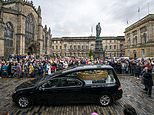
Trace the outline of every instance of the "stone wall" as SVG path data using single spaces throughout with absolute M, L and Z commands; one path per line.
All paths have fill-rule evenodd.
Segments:
M 88 57 L 88 56 L 90 49 L 94 52 L 95 48 L 95 37 L 93 36 L 89 37 L 70 37 L 58 38 L 54 38 L 52 39 L 52 43 L 53 55 L 56 56 L 67 56 Z M 111 37 L 102 37 L 102 40 L 103 50 L 105 50 L 105 56 L 108 57 L 120 57 L 122 54 L 124 57 L 124 47 L 119 46 L 122 44 L 123 45 L 125 40 L 124 37 L 115 37 L 109 36 Z M 107 50 L 106 48 L 107 45 Z M 111 45 L 111 50 L 110 48 Z
M 125 55 L 131 58 L 138 58 L 150 57 L 154 57 L 154 51 L 153 53 L 154 45 L 154 23 L 153 18 L 154 20 L 154 16 L 153 14 L 149 14 L 151 15 L 148 15 L 142 19 L 138 21 L 126 28 L 125 33 Z M 137 40 L 137 44 L 134 40 L 135 40 L 135 36 Z M 135 56 L 136 54 L 136 57 Z
M 46 54 L 49 54 L 50 52 L 50 44 L 49 44 L 51 40 L 51 31 L 49 32 L 44 32 L 44 30 L 42 24 L 41 9 L 39 6 L 38 9 L 36 9 L 32 2 L 24 1 L 25 0 L 16 1 L 4 0 L 2 4 L 3 7 L 1 7 L 3 12 L 1 12 L 1 17 L 2 22 L 0 26 L 1 32 L 0 30 L 1 36 L 0 40 L 1 38 L 0 45 L 1 43 L 0 49 L 3 50 L 2 52 L 1 50 L 0 56 L 4 56 L 4 28 L 3 25 L 8 22 L 11 22 L 13 26 L 14 30 L 13 38 L 13 42 L 14 54 L 18 54 L 22 55 L 26 54 L 25 49 L 25 27 L 26 15 L 27 17 L 30 13 L 33 17 L 34 21 L 34 41 L 32 41 L 29 45 L 33 44 L 37 44 L 37 54 L 42 54 L 46 52 Z M 48 51 L 45 51 L 43 53 L 43 45 L 45 41 L 45 39 L 48 39 L 47 46 L 48 48 L 44 49 Z M 43 36 L 45 36 L 44 40 L 43 41 Z M 18 47 L 18 51 L 17 49 Z

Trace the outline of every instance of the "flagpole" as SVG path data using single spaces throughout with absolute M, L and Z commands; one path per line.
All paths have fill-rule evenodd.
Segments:
M 149 3 L 148 1 L 148 14 L 150 14 Z
M 91 25 L 91 37 L 93 34 L 93 27 Z
M 140 6 L 138 9 L 138 18 L 140 21 Z
M 129 22 L 128 17 L 126 15 L 126 25 L 128 28 Z

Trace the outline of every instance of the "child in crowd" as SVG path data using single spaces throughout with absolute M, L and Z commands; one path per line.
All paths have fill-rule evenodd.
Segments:
M 95 110 L 90 114 L 93 115 L 98 115 L 97 111 Z

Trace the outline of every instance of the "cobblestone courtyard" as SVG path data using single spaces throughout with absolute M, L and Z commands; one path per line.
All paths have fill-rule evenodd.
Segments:
M 119 77 L 121 82 L 124 93 L 123 94 L 123 98 L 114 103 L 110 106 L 106 107 L 102 107 L 98 105 L 71 105 L 51 106 L 36 106 L 29 108 L 25 109 L 21 109 L 16 106 L 12 101 L 11 94 L 14 90 L 15 87 L 19 84 L 29 79 L 30 78 L 20 78 L 22 79 L 10 78 L 0 79 L 0 113 L 4 111 L 8 111 L 10 114 L 11 115 L 91 115 L 91 113 L 93 110 L 97 110 L 99 114 L 100 115 L 123 115 L 123 105 L 126 104 L 131 104 L 136 110 L 138 114 L 139 115 L 154 115 L 154 87 L 153 89 L 153 93 L 151 98 L 150 98 L 142 91 L 143 87 L 143 86 L 140 82 L 140 80 L 132 76 L 124 76 L 120 75 Z

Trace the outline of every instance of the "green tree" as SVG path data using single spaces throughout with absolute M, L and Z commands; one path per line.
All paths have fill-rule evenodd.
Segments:
M 93 60 L 93 52 L 91 48 L 89 51 L 89 56 L 90 60 Z

